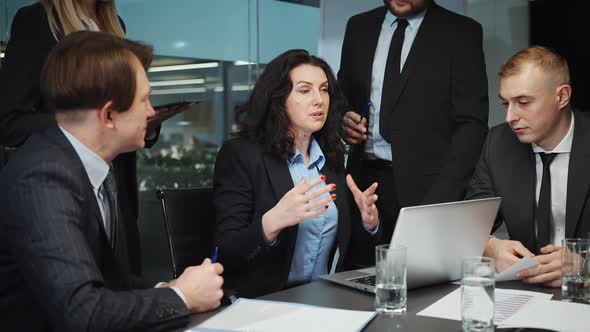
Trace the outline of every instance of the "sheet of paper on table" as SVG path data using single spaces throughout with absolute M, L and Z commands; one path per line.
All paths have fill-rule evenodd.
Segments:
M 499 327 L 502 328 L 539 328 L 553 330 L 563 332 L 586 332 L 590 330 L 590 305 L 586 304 L 557 301 L 553 301 L 533 300 L 528 303 L 520 310 L 509 318 L 505 319 Z
M 360 331 L 378 314 L 373 311 L 366 311 L 344 310 L 315 306 L 293 303 L 245 299 L 240 299 L 227 308 L 196 327 L 187 331 L 231 331 L 255 331 L 259 332 L 272 331 L 294 332 L 299 331 L 311 332 L 318 331 Z
M 516 290 L 506 289 L 495 289 L 495 317 L 494 321 L 496 325 L 500 324 L 506 319 L 513 315 L 520 309 L 529 302 L 535 300 L 548 301 L 552 298 L 552 294 L 548 294 L 536 292 Z M 418 313 L 416 315 L 461 321 L 461 288 L 458 288 Z

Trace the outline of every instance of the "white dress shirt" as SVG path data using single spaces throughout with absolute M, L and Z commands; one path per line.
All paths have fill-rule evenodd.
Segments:
M 369 109 L 368 121 L 369 127 L 367 133 L 367 139 L 365 145 L 365 153 L 370 158 L 374 157 L 380 159 L 392 161 L 391 146 L 380 134 L 379 127 L 379 118 L 382 95 L 382 89 L 388 55 L 392 37 L 397 27 L 397 17 L 392 14 L 391 11 L 387 11 L 383 22 L 376 49 L 372 67 L 370 100 L 373 106 Z M 408 25 L 405 31 L 404 40 L 401 52 L 400 66 L 400 70 L 402 70 L 420 26 L 424 18 L 426 10 L 414 16 L 407 18 Z
M 558 153 L 550 164 L 551 186 L 551 212 L 550 243 L 557 245 L 561 245 L 561 240 L 565 238 L 565 220 L 566 212 L 567 192 L 568 170 L 574 131 L 574 116 L 572 112 L 570 127 L 567 133 L 559 144 L 551 151 L 546 151 L 533 143 L 532 146 L 535 154 L 536 166 L 536 199 L 537 205 L 539 200 L 541 184 L 543 173 L 543 164 L 539 155 L 541 153 Z

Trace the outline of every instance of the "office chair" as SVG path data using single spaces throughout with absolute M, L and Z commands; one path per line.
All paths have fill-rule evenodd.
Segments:
M 186 267 L 201 264 L 204 259 L 211 256 L 214 246 L 215 216 L 213 204 L 213 187 L 201 187 L 199 188 L 165 189 L 157 190 L 156 196 L 161 200 L 172 263 L 173 277 L 176 278 L 183 272 Z

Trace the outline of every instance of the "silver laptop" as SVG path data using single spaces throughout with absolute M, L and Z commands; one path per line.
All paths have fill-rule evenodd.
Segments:
M 436 204 L 402 208 L 399 214 L 395 229 L 391 241 L 392 246 L 403 245 L 407 247 L 407 285 L 408 289 L 461 279 L 461 260 L 463 256 L 481 256 L 496 217 L 501 201 L 500 197 L 491 198 Z M 319 276 L 323 279 L 347 286 L 375 293 L 375 267 Z

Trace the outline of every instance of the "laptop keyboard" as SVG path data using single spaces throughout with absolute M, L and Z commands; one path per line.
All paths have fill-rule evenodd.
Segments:
M 370 275 L 366 276 L 349 279 L 350 282 L 358 283 L 366 285 L 375 286 L 376 280 L 376 276 L 374 275 Z

